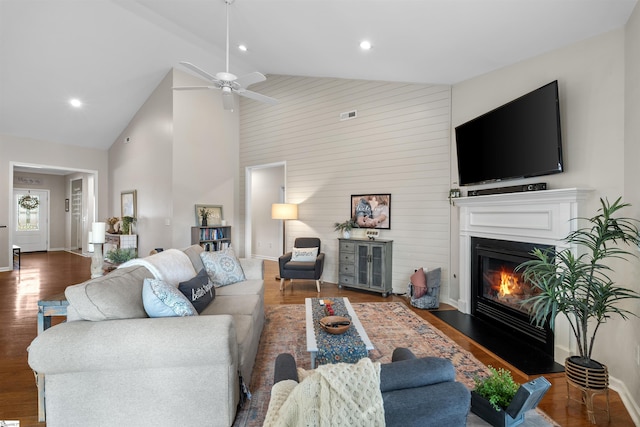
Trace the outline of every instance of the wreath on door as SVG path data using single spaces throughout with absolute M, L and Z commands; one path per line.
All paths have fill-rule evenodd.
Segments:
M 28 195 L 24 195 L 19 198 L 18 201 L 18 205 L 24 209 L 29 210 L 36 209 L 39 205 L 39 199 L 35 197 L 31 197 L 29 193 Z

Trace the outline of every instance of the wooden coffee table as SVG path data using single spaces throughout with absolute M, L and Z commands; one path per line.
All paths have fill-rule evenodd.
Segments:
M 311 360 L 311 368 L 314 369 L 316 362 L 316 357 L 318 350 L 318 343 L 317 343 L 312 310 L 313 298 L 305 298 L 305 305 L 306 336 L 307 344 L 307 351 L 310 352 Z M 347 298 L 327 298 L 333 301 L 342 300 L 352 321 L 352 325 L 356 330 L 360 338 L 365 345 L 367 352 L 373 350 L 374 348 L 367 334 L 359 320 L 352 306 Z

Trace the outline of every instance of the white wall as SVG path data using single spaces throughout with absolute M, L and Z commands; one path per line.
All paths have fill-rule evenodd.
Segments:
M 147 100 L 141 107 L 125 129 L 114 142 L 109 150 L 110 175 L 109 180 L 110 195 L 109 214 L 102 219 L 109 217 L 121 217 L 121 191 L 137 190 L 136 223 L 134 229 L 138 236 L 138 254 L 145 257 L 151 249 L 161 247 L 168 248 L 173 247 L 171 222 L 172 212 L 172 139 L 173 135 L 172 110 L 172 73 L 169 72 Z M 128 137 L 130 142 L 124 143 Z M 165 225 L 169 219 L 169 226 Z
M 50 166 L 64 169 L 79 170 L 93 170 L 97 171 L 98 186 L 97 184 L 98 217 L 105 217 L 107 213 L 107 193 L 108 157 L 106 151 L 65 145 L 49 141 L 41 141 L 7 135 L 0 135 L 0 202 L 0 206 L 5 206 L 0 212 L 0 225 L 10 225 L 10 210 L 13 187 L 13 171 L 11 166 L 13 162 Z M 10 250 L 10 229 L 0 229 L 0 270 L 11 269 L 12 262 Z
M 203 81 L 179 70 L 171 70 L 138 112 L 109 150 L 111 193 L 110 216 L 120 216 L 120 192 L 137 189 L 137 221 L 135 229 L 139 240 L 139 255 L 145 256 L 154 248 L 179 248 L 191 245 L 190 228 L 195 225 L 195 204 L 223 205 L 223 217 L 233 226 L 237 203 L 234 197 L 238 183 L 238 112 L 223 111 L 219 91 L 191 91 L 173 92 L 172 86 L 202 85 Z M 237 238 L 231 235 L 235 247 Z M 122 143 L 129 136 L 130 143 Z
M 184 247 L 190 244 L 190 227 L 195 226 L 195 204 L 223 205 L 223 216 L 232 227 L 232 243 L 238 255 L 243 256 L 243 246 L 238 233 L 241 223 L 237 215 L 240 200 L 238 196 L 239 166 L 238 111 L 227 111 L 222 108 L 221 92 L 217 90 L 204 90 L 200 91 L 176 91 L 173 95 L 173 117 L 172 190 L 173 233 L 172 240 L 173 247 Z M 203 85 L 203 81 L 178 70 L 174 70 L 174 86 Z
M 625 129 L 624 170 L 625 187 L 624 192 L 624 199 L 633 205 L 628 214 L 635 218 L 640 218 L 640 192 L 638 188 L 640 181 L 640 168 L 638 164 L 640 159 L 640 91 L 640 6 L 636 5 L 635 9 L 626 27 L 625 39 Z M 616 362 L 616 375 L 624 379 L 624 385 L 635 403 L 635 419 L 636 425 L 640 425 L 640 367 L 633 356 L 640 351 L 640 319 L 633 317 L 627 322 L 618 322 L 603 332 L 608 335 L 602 352 L 608 361 L 612 356 Z M 640 262 L 634 262 L 630 267 L 624 269 L 624 283 L 639 291 Z M 640 299 L 625 307 L 640 316 Z
M 553 80 L 559 81 L 565 173 L 556 175 L 513 181 L 515 185 L 524 182 L 547 182 L 550 188 L 565 188 L 576 187 L 593 189 L 593 197 L 587 202 L 586 213 L 595 213 L 601 196 L 614 200 L 619 196 L 631 196 L 627 201 L 635 204 L 635 211 L 625 212 L 638 218 L 640 203 L 637 188 L 640 176 L 637 168 L 638 150 L 638 81 L 640 77 L 638 62 L 638 10 L 627 29 L 626 66 L 625 61 L 625 29 L 620 29 L 513 65 L 491 73 L 454 85 L 452 89 L 452 130 L 458 125 Z M 594 358 L 608 365 L 617 389 L 632 403 L 626 406 L 636 415 L 640 397 L 638 368 L 635 362 L 635 347 L 640 344 L 637 321 L 626 322 L 616 317 L 603 325 L 597 336 Z M 630 264 L 616 263 L 614 279 L 635 290 L 640 290 L 638 275 L 639 261 L 635 260 Z M 459 267 L 457 240 L 458 236 L 457 211 L 452 208 L 452 274 L 457 274 Z M 457 181 L 455 149 L 451 149 L 452 185 Z M 625 128 L 625 101 L 627 119 Z M 509 183 L 494 185 L 513 185 Z
M 419 266 L 442 267 L 445 272 L 442 289 L 447 293 L 449 258 L 449 210 L 448 206 L 450 127 L 450 88 L 446 86 L 283 76 L 269 76 L 266 82 L 254 85 L 251 89 L 274 97 L 280 101 L 278 105 L 270 107 L 256 102 L 243 100 L 240 117 L 241 167 L 287 161 L 287 203 L 299 203 L 299 220 L 287 223 L 287 247 L 291 247 L 294 239 L 299 236 L 316 236 L 321 238 L 326 257 L 323 279 L 336 284 L 338 280 L 338 235 L 333 229 L 333 223 L 347 220 L 350 215 L 350 196 L 356 194 L 391 193 L 391 230 L 381 230 L 381 238 L 394 240 L 393 255 L 393 292 L 404 293 L 411 273 Z M 359 111 L 356 119 L 340 122 L 339 113 L 353 110 Z M 240 200 L 244 200 L 244 189 L 242 185 Z

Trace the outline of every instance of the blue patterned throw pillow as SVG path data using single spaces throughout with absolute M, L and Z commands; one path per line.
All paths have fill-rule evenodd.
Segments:
M 144 278 L 142 296 L 145 310 L 150 317 L 167 317 L 190 316 L 199 315 L 188 299 L 175 287 L 159 279 Z
M 213 252 L 202 252 L 200 255 L 206 270 L 209 277 L 216 287 L 221 287 L 246 280 L 242 267 L 232 248 L 230 247 L 224 250 Z

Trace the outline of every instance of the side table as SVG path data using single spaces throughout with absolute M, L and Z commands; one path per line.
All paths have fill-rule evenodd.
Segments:
M 37 321 L 38 335 L 47 329 L 51 327 L 51 321 L 53 316 L 62 316 L 66 317 L 67 313 L 67 308 L 69 304 L 65 297 L 64 293 L 60 293 L 60 294 L 38 301 L 38 314 Z M 44 390 L 45 385 L 44 378 L 44 374 L 36 373 L 38 392 L 38 422 L 44 422 L 46 418 L 44 401 L 45 397 Z
M 62 316 L 66 317 L 67 313 L 67 307 L 69 304 L 65 297 L 64 293 L 60 293 L 60 294 L 44 299 L 38 301 L 38 335 L 51 326 L 51 318 L 54 316 Z

